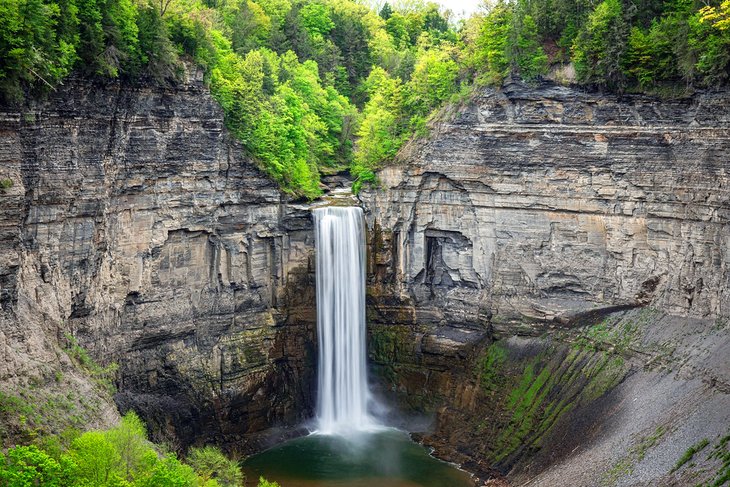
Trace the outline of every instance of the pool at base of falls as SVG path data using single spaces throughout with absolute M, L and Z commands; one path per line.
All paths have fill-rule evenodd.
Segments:
M 283 487 L 470 487 L 474 485 L 469 475 L 450 464 L 432 457 L 424 447 L 413 442 L 405 432 L 392 429 L 384 429 L 378 432 L 354 433 L 346 436 L 313 434 L 286 442 L 249 458 L 242 463 L 246 474 L 247 486 L 255 486 L 259 475 L 278 483 Z

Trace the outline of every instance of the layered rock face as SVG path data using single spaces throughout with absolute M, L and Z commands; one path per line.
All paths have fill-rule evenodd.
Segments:
M 372 360 L 385 393 L 414 409 L 438 412 L 436 432 L 426 439 L 446 457 L 462 462 L 483 473 L 507 474 L 521 483 L 531 479 L 535 485 L 559 485 L 562 471 L 571 485 L 597 485 L 627 477 L 627 469 L 607 480 L 604 475 L 658 426 L 676 432 L 668 417 L 680 414 L 713 428 L 695 428 L 693 435 L 671 436 L 674 444 L 641 480 L 655 482 L 672 467 L 677 449 L 687 447 L 698 435 L 730 430 L 729 365 L 724 358 L 730 350 L 726 322 L 730 307 L 730 97 L 729 93 L 704 94 L 678 101 L 596 95 L 550 85 L 532 88 L 514 82 L 499 90 L 484 90 L 434 123 L 431 138 L 410 143 L 398 164 L 379 171 L 380 187 L 361 193 L 370 228 L 369 310 Z M 672 397 L 685 408 L 656 407 L 642 417 L 626 401 L 642 398 Z M 588 450 L 600 434 L 613 448 L 574 461 L 572 471 L 560 463 Z M 538 475 L 553 464 L 555 477 L 541 481 Z M 694 341 L 679 340 L 684 328 Z M 646 307 L 647 315 L 627 310 Z
M 728 94 L 699 96 L 690 100 L 661 102 L 639 97 L 618 98 L 590 95 L 555 87 L 536 90 L 512 84 L 500 92 L 486 91 L 453 115 L 453 121 L 438 124 L 430 141 L 416 141 L 404 164 L 382 170 L 379 175 L 383 190 L 364 194 L 372 225 L 382 229 L 374 263 L 379 283 L 389 283 L 415 303 L 421 314 L 432 320 L 501 324 L 533 320 L 541 322 L 562 321 L 578 312 L 610 306 L 656 305 L 672 313 L 704 317 L 730 314 L 730 160 L 730 119 Z
M 436 413 L 435 430 L 421 439 L 482 476 L 505 476 L 519 485 L 685 485 L 712 478 L 713 459 L 704 454 L 698 461 L 706 471 L 668 473 L 684 449 L 705 437 L 720 449 L 718 435 L 730 432 L 730 114 L 729 94 L 705 94 L 679 101 L 591 95 L 564 88 L 511 84 L 498 91 L 486 90 L 436 123 L 430 139 L 413 142 L 399 164 L 380 171 L 381 186 L 361 193 L 369 224 L 369 350 L 382 392 L 413 411 Z M 294 425 L 312 414 L 316 328 L 310 208 L 289 203 L 225 132 L 222 113 L 198 79 L 173 89 L 70 81 L 47 101 L 22 111 L 0 111 L 0 254 L 0 392 L 70 388 L 101 403 L 105 395 L 75 368 L 67 352 L 70 334 L 102 365 L 118 362 L 116 405 L 142 413 L 157 439 L 226 443 L 242 450 L 253 449 L 252 436 L 275 425 Z M 96 425 L 112 422 L 116 414 L 112 407 L 95 409 Z
M 0 123 L 0 177 L 12 180 L 14 185 L 1 194 L 0 276 L 4 359 L 0 364 L 0 376 L 4 382 L 46 376 L 65 359 L 57 344 L 69 332 L 101 363 L 119 362 L 117 403 L 122 410 L 132 408 L 142 413 L 158 434 L 176 439 L 182 444 L 211 437 L 235 443 L 244 434 L 298 421 L 311 411 L 314 337 L 314 296 L 310 260 L 313 247 L 309 210 L 286 203 L 276 185 L 260 172 L 225 131 L 222 112 L 200 80 L 191 80 L 174 89 L 69 82 L 45 102 L 21 113 L 5 110 Z

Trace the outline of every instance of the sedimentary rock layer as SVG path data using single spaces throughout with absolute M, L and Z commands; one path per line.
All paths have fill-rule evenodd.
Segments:
M 236 441 L 238 435 L 301 419 L 310 412 L 313 340 L 313 287 L 309 261 L 313 244 L 309 212 L 304 208 L 286 204 L 276 185 L 259 171 L 224 130 L 223 113 L 200 80 L 191 80 L 170 90 L 117 83 L 101 85 L 72 79 L 44 102 L 18 112 L 7 108 L 0 115 L 0 177 L 12 180 L 13 186 L 0 194 L 0 295 L 2 314 L 0 378 L 8 384 L 29 377 L 47 377 L 62 358 L 57 340 L 70 332 L 100 363 L 119 362 L 117 404 L 140 411 L 158 433 L 165 430 L 182 443 L 211 436 Z
M 730 93 L 705 93 L 683 100 L 661 100 L 640 96 L 619 97 L 586 93 L 546 84 L 535 88 L 512 82 L 500 90 L 484 89 L 434 122 L 429 138 L 410 142 L 396 164 L 379 171 L 380 186 L 361 193 L 370 229 L 370 277 L 368 299 L 370 354 L 382 393 L 407 409 L 436 413 L 435 430 L 422 438 L 441 454 L 484 476 L 503 476 L 519 485 L 688 485 L 689 479 L 711 479 L 718 462 L 706 456 L 697 459 L 697 471 L 669 473 L 682 452 L 705 437 L 716 445 L 730 430 L 730 336 L 727 328 L 730 298 Z
M 564 321 L 581 312 L 608 307 L 651 304 L 673 314 L 711 317 L 730 314 L 730 112 L 730 94 L 703 94 L 687 100 L 665 101 L 636 96 L 620 98 L 587 94 L 553 85 L 535 89 L 512 83 L 500 91 L 486 90 L 448 115 L 448 121 L 435 124 L 431 138 L 412 142 L 401 163 L 380 171 L 380 190 L 363 193 L 376 239 L 372 241 L 374 282 L 415 303 L 419 321 L 490 323 L 497 327 L 511 323 Z

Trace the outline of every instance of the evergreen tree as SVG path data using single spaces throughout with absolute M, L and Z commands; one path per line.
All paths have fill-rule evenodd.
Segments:
M 168 33 L 167 25 L 162 18 L 159 9 L 151 7 L 141 9 L 139 13 L 138 22 L 140 34 L 139 38 L 140 62 L 145 66 L 144 71 L 147 75 L 161 84 L 167 83 L 177 79 L 180 65 L 177 53 Z
M 624 75 L 620 65 L 624 53 L 629 32 L 629 27 L 624 18 L 622 5 L 620 0 L 603 0 L 589 16 L 585 25 L 576 38 L 573 45 L 573 59 L 578 80 L 585 84 L 620 89 L 624 86 Z
M 525 15 L 522 17 L 514 17 L 511 27 L 511 36 L 508 52 L 508 57 L 513 70 L 519 73 L 522 78 L 526 80 L 531 80 L 546 73 L 548 61 L 547 57 L 539 40 L 536 23 L 530 15 Z
M 388 2 L 384 3 L 384 4 L 379 12 L 380 17 L 384 20 L 386 21 L 392 16 L 393 12 L 392 8 Z

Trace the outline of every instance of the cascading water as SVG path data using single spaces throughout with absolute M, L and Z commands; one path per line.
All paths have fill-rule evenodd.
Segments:
M 366 369 L 365 272 L 364 228 L 362 209 L 355 207 L 326 207 L 314 210 L 315 230 L 317 317 L 319 352 L 318 386 L 319 390 L 317 408 L 318 432 L 324 434 L 339 434 L 368 429 L 376 424 L 368 412 L 369 392 Z
M 319 349 L 317 433 L 293 440 L 248 458 L 244 463 L 247 478 L 267 477 L 284 485 L 329 486 L 377 486 L 464 487 L 475 485 L 469 475 L 430 456 L 427 450 L 412 442 L 405 432 L 383 427 L 367 411 L 371 400 L 366 371 L 365 270 L 364 224 L 362 209 L 355 207 L 327 207 L 314 210 L 315 230 L 317 310 Z

